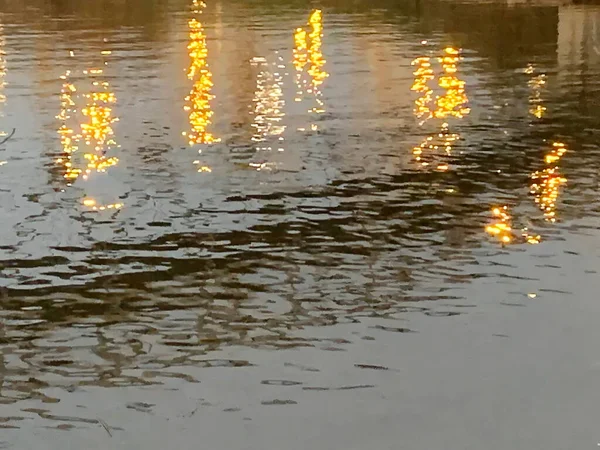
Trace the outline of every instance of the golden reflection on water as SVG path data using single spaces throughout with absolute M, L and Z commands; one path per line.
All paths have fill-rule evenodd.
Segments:
M 557 221 L 556 206 L 562 185 L 568 180 L 560 174 L 558 163 L 567 150 L 565 144 L 558 142 L 554 142 L 551 149 L 545 156 L 545 169 L 533 172 L 530 177 L 530 192 L 534 197 L 536 204 L 543 214 L 545 221 L 552 223 Z M 486 227 L 486 231 L 497 238 L 504 244 L 525 242 L 531 244 L 538 244 L 542 239 L 540 235 L 532 232 L 526 227 L 521 229 L 518 234 L 511 227 L 512 219 L 507 206 L 495 207 L 492 210 L 493 222 Z
M 307 38 L 307 32 L 301 28 L 297 28 L 294 33 L 293 65 L 294 65 L 296 72 L 295 77 L 295 81 L 297 89 L 295 100 L 297 102 L 301 102 L 305 89 L 306 80 L 303 80 L 303 73 L 308 62 L 308 55 L 307 51 L 308 47 Z
M 56 117 L 60 122 L 60 126 L 57 131 L 62 149 L 62 154 L 55 162 L 63 167 L 63 176 L 68 186 L 72 186 L 75 181 L 80 178 L 86 181 L 94 173 L 104 173 L 109 168 L 116 165 L 119 161 L 117 157 L 106 155 L 111 149 L 117 147 L 112 126 L 119 118 L 114 117 L 112 107 L 116 102 L 116 97 L 108 81 L 104 80 L 104 68 L 92 68 L 82 71 L 79 78 L 80 84 L 85 84 L 88 90 L 81 92 L 77 89 L 72 70 L 68 70 L 61 76 L 62 86 L 60 96 L 60 112 Z M 83 205 L 94 210 L 117 209 L 122 208 L 121 202 L 108 205 L 100 205 L 93 198 L 87 197 L 82 200 Z M 83 161 L 78 163 L 75 158 L 78 151 L 83 149 Z M 103 56 L 109 55 L 110 51 L 102 51 Z M 81 108 L 77 107 L 79 102 L 84 104 Z M 71 58 L 75 55 L 71 51 Z
M 458 63 L 460 59 L 459 50 L 452 47 L 448 47 L 444 49 L 444 55 L 438 59 L 442 66 L 443 72 L 438 81 L 440 87 L 445 91 L 443 95 L 438 97 L 436 103 L 437 107 L 434 112 L 435 118 L 444 118 L 451 117 L 462 118 L 470 113 L 470 108 L 465 106 L 468 102 L 468 98 L 466 92 L 466 82 L 458 77 Z
M 322 49 L 323 25 L 323 16 L 321 10 L 314 10 L 309 19 L 309 23 L 311 30 L 309 35 L 310 41 L 308 48 L 308 57 L 310 64 L 308 72 L 311 77 L 311 87 L 308 92 L 314 94 L 316 105 L 309 111 L 319 114 L 324 113 L 324 104 L 322 100 L 322 94 L 320 87 L 329 75 L 323 68 L 326 62 L 323 56 Z
M 531 181 L 530 192 L 534 197 L 536 203 L 544 215 L 545 220 L 554 223 L 556 220 L 556 205 L 559 195 L 561 186 L 567 182 L 567 179 L 560 174 L 558 163 L 567 150 L 564 143 L 559 142 L 553 143 L 551 151 L 544 156 L 545 168 L 540 171 L 532 172 Z
M 492 213 L 494 218 L 494 222 L 486 227 L 486 231 L 490 234 L 495 236 L 502 242 L 506 244 L 511 242 L 513 240 L 512 217 L 510 216 L 508 206 L 504 206 L 502 207 L 497 207 L 493 208 Z
M 443 50 L 442 56 L 436 59 L 442 69 L 437 77 L 433 65 L 432 58 L 428 56 L 420 56 L 411 63 L 415 68 L 413 74 L 414 78 L 411 90 L 419 94 L 414 103 L 414 115 L 420 120 L 419 125 L 424 125 L 429 119 L 443 119 L 435 133 L 428 136 L 418 145 L 413 148 L 413 155 L 415 159 L 421 166 L 426 167 L 432 164 L 438 157 L 446 158 L 451 155 L 453 147 L 460 138 L 459 134 L 451 131 L 448 118 L 461 119 L 470 113 L 470 109 L 466 106 L 468 99 L 466 92 L 466 82 L 458 77 L 458 64 L 460 60 L 460 51 L 453 47 L 448 47 Z M 438 161 L 435 166 L 438 171 L 447 171 L 449 167 L 448 163 Z M 441 95 L 434 96 L 435 90 L 430 84 L 437 79 L 436 89 L 442 89 Z
M 513 230 L 513 219 L 510 213 L 509 207 L 505 205 L 500 207 L 494 207 L 492 210 L 492 215 L 493 219 L 491 224 L 486 227 L 486 232 L 495 237 L 504 245 L 517 242 L 526 242 L 530 244 L 538 244 L 541 240 L 541 236 L 530 232 L 526 227 L 519 230 Z
M 70 186 L 74 180 L 78 178 L 83 171 L 81 168 L 76 167 L 73 161 L 74 154 L 78 149 L 78 143 L 81 137 L 70 127 L 69 122 L 73 114 L 76 114 L 77 110 L 73 97 L 77 91 L 75 86 L 70 80 L 71 72 L 69 71 L 59 77 L 63 81 L 60 96 L 60 112 L 56 117 L 61 123 L 60 127 L 57 131 L 63 151 L 61 157 L 58 158 L 56 162 L 64 167 L 64 177 L 67 181 L 67 185 Z
M 323 14 L 321 10 L 315 9 L 310 14 L 307 25 L 310 29 L 297 28 L 294 32 L 293 64 L 296 70 L 295 81 L 297 89 L 295 99 L 296 102 L 302 102 L 305 94 L 310 96 L 312 105 L 307 111 L 309 114 L 318 115 L 325 113 L 325 107 L 321 86 L 329 75 L 324 68 L 326 61 L 322 51 L 323 25 Z M 319 126 L 314 122 L 310 124 L 310 129 L 315 132 Z M 299 128 L 298 131 L 305 131 L 305 128 Z M 306 72 L 307 78 L 304 77 Z
M 415 59 L 412 63 L 412 65 L 417 67 L 413 73 L 414 79 L 411 90 L 418 93 L 419 97 L 414 102 L 414 113 L 416 117 L 424 120 L 419 124 L 422 125 L 427 120 L 433 117 L 431 106 L 433 99 L 433 90 L 428 84 L 436 78 L 433 70 L 430 57 L 424 56 Z
M 214 112 L 211 106 L 211 102 L 215 97 L 211 92 L 213 86 L 212 75 L 207 61 L 208 53 L 206 38 L 202 24 L 199 19 L 206 4 L 199 0 L 192 0 L 192 17 L 188 20 L 189 42 L 187 46 L 190 62 L 187 74 L 188 79 L 193 82 L 192 88 L 186 97 L 184 109 L 188 115 L 190 131 L 182 133 L 187 137 L 188 145 L 201 144 L 212 144 L 220 141 L 209 130 Z M 202 164 L 199 160 L 193 161 L 199 172 L 212 172 L 211 168 Z
M 567 181 L 566 177 L 561 175 L 558 163 L 567 151 L 566 145 L 561 142 L 553 142 L 551 149 L 544 155 L 544 168 L 531 173 L 529 190 L 538 208 L 542 211 L 545 222 L 555 223 L 557 219 L 557 204 L 561 188 Z M 489 234 L 497 237 L 503 244 L 526 242 L 530 244 L 538 244 L 541 240 L 541 236 L 530 232 L 528 228 L 522 228 L 520 235 L 507 228 L 506 224 L 512 221 L 506 206 L 492 209 L 493 222 L 485 228 Z M 529 101 L 529 113 L 538 119 L 542 118 L 546 112 L 541 91 L 546 85 L 546 74 L 537 74 L 534 66 L 530 63 L 524 71 L 529 76 L 528 85 L 530 90 Z

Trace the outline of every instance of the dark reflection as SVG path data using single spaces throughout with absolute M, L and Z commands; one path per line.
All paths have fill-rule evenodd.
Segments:
M 0 206 L 4 215 L 0 246 L 1 321 L 0 402 L 10 403 L 28 399 L 42 406 L 28 411 L 50 421 L 52 407 L 65 391 L 87 388 L 161 384 L 168 378 L 198 381 L 192 369 L 254 365 L 249 349 L 311 347 L 328 351 L 351 347 L 350 341 L 332 341 L 314 328 L 346 324 L 367 340 L 366 329 L 393 332 L 402 340 L 421 331 L 404 322 L 413 312 L 443 319 L 463 312 L 439 300 L 453 300 L 476 307 L 478 299 L 464 298 L 463 288 L 480 276 L 512 277 L 495 258 L 510 251 L 532 251 L 526 244 L 573 237 L 600 213 L 597 195 L 600 77 L 596 7 L 516 6 L 503 3 L 371 0 L 322 2 L 308 7 L 300 1 L 224 0 L 209 3 L 166 0 L 145 3 L 117 0 L 92 3 L 38 0 L 29 5 L 41 12 L 37 16 L 13 1 L 0 2 L 16 18 L 1 44 L 0 78 L 12 76 L 12 83 L 1 83 L 4 115 L 20 125 L 20 142 L 0 159 L 19 162 L 0 182 Z M 190 147 L 203 150 L 195 169 L 190 167 Z M 150 403 L 133 402 L 130 410 L 150 411 Z

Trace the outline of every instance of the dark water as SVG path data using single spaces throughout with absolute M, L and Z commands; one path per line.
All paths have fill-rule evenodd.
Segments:
M 600 10 L 599 6 L 378 0 L 332 1 L 211 0 L 205 4 L 185 0 L 5 1 L 0 1 L 0 127 L 7 139 L 0 147 L 0 306 L 0 448 L 422 449 L 592 449 L 600 443 L 599 263 L 600 75 Z

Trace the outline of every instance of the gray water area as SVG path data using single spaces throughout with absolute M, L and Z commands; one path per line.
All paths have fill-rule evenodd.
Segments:
M 93 2 L 61 0 L 0 1 L 0 13 L 0 449 L 124 449 L 331 450 L 398 449 L 417 450 L 596 449 L 600 443 L 600 312 L 598 270 L 600 259 L 600 6 L 541 2 L 218 0 L 100 0 Z

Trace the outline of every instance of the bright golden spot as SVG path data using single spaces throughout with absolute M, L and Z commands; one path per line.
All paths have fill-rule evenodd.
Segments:
M 492 212 L 494 219 L 493 223 L 485 227 L 487 233 L 495 237 L 504 244 L 510 243 L 513 239 L 512 226 L 512 220 L 507 205 L 502 207 L 496 207 L 492 209 Z
M 485 231 L 500 241 L 503 245 L 515 242 L 525 242 L 531 244 L 536 244 L 541 241 L 541 237 L 538 235 L 533 235 L 528 232 L 527 228 L 522 228 L 520 235 L 513 229 L 511 216 L 507 206 L 497 207 L 492 208 L 493 222 L 485 227 Z
M 524 235 L 525 238 L 527 243 L 532 244 L 539 244 L 541 241 L 541 236 L 539 235 L 536 236 Z
M 192 8 L 193 16 L 188 22 L 189 42 L 187 47 L 190 60 L 187 76 L 194 83 L 190 92 L 186 97 L 184 109 L 188 114 L 190 131 L 186 133 L 189 145 L 200 144 L 208 144 L 219 142 L 208 129 L 212 122 L 213 111 L 210 103 L 215 97 L 210 93 L 213 86 L 212 79 L 212 74 L 209 69 L 207 61 L 208 53 L 206 38 L 202 24 L 199 20 L 203 10 L 206 6 L 202 1 L 193 0 Z
M 90 209 L 94 211 L 117 210 L 122 208 L 124 206 L 122 203 L 118 203 L 102 205 L 98 204 L 95 199 L 89 197 L 82 200 L 83 205 Z
M 492 224 L 486 226 L 485 231 L 500 241 L 503 245 L 515 242 L 525 242 L 529 244 L 539 244 L 541 240 L 541 236 L 530 234 L 527 228 L 523 228 L 520 235 L 513 229 L 512 222 L 512 218 L 509 211 L 508 206 L 498 207 L 492 208 L 492 215 L 494 219 Z

